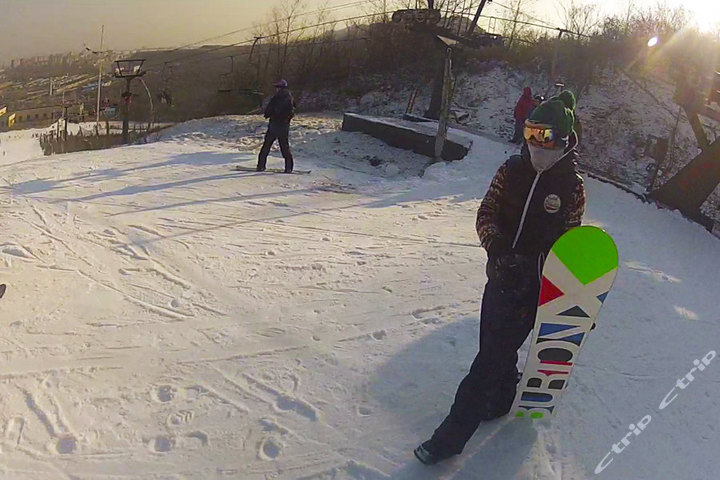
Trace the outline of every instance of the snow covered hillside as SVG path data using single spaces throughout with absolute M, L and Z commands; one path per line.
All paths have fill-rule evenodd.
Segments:
M 259 479 L 472 479 L 485 480 L 678 479 L 709 480 L 717 477 L 720 434 L 720 358 L 678 388 L 675 383 L 693 368 L 693 362 L 720 350 L 717 288 L 720 283 L 720 242 L 700 226 L 593 179 L 586 179 L 589 206 L 584 222 L 604 227 L 617 241 L 621 262 L 616 284 L 580 357 L 556 418 L 550 423 L 501 419 L 482 425 L 462 456 L 435 467 L 425 467 L 412 457 L 412 449 L 431 434 L 451 406 L 453 393 L 477 351 L 479 303 L 483 293 L 485 257 L 474 232 L 475 212 L 495 170 L 512 152 L 507 144 L 476 136 L 467 160 L 432 166 L 421 180 L 417 175 L 426 158 L 392 148 L 361 134 L 340 132 L 338 116 L 299 116 L 291 131 L 297 169 L 312 169 L 308 176 L 232 172 L 231 165 L 254 166 L 265 126 L 261 118 L 225 117 L 189 122 L 162 132 L 153 144 L 43 158 L 31 131 L 2 134 L 0 165 L 0 282 L 9 286 L 0 303 L 2 318 L 0 378 L 0 477 L 11 479 Z M 617 453 L 630 428 L 648 416 L 643 432 L 626 437 L 629 445 Z M 658 407 L 672 390 L 676 396 L 665 409 Z M 267 166 L 283 164 L 274 150 Z
M 656 182 L 656 188 L 673 175 L 699 152 L 696 140 L 684 113 L 678 118 L 680 107 L 673 102 L 674 86 L 653 78 L 643 78 L 641 84 L 618 71 L 607 71 L 597 77 L 587 93 L 579 97 L 576 112 L 583 125 L 582 155 L 581 160 L 583 166 L 643 192 L 652 180 L 652 169 L 656 161 L 646 156 L 645 147 L 649 134 L 670 139 L 677 124 L 677 131 L 666 162 L 666 171 L 662 172 Z M 553 95 L 555 91 L 547 89 L 548 81 L 546 75 L 514 69 L 500 62 L 488 62 L 484 73 L 458 74 L 452 112 L 458 123 L 504 139 L 509 139 L 513 133 L 513 109 L 524 87 L 529 85 L 535 94 Z M 322 99 L 330 108 L 377 115 L 400 116 L 404 113 L 413 87 L 420 89 L 412 113 L 423 114 L 430 102 L 431 85 L 407 75 L 401 82 L 379 78 L 375 82 L 385 85 L 364 95 L 356 101 L 349 101 L 336 93 L 323 91 L 320 97 L 311 94 L 299 99 L 300 106 L 307 102 L 312 106 Z M 703 206 L 702 211 L 720 223 L 720 188 L 717 188 Z M 718 133 L 719 126 L 710 120 L 703 118 L 712 140 Z

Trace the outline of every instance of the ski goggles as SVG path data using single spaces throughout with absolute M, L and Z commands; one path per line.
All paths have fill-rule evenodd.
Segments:
M 527 142 L 536 146 L 544 148 L 553 148 L 564 147 L 567 143 L 567 137 L 560 137 L 556 129 L 552 125 L 535 123 L 528 120 L 525 122 L 524 131 L 524 137 Z

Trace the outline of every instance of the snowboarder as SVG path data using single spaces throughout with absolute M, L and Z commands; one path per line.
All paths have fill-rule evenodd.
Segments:
M 294 116 L 295 106 L 295 102 L 288 88 L 288 84 L 286 80 L 281 80 L 274 84 L 276 92 L 267 105 L 264 112 L 264 117 L 269 119 L 269 123 L 267 131 L 265 135 L 264 142 L 258 157 L 257 171 L 265 171 L 266 167 L 267 157 L 274 142 L 277 138 L 283 156 L 285 161 L 285 173 L 292 173 L 294 167 L 294 163 L 289 143 L 289 131 L 290 121 Z
M 531 87 L 525 87 L 521 96 L 517 102 L 514 111 L 514 116 L 515 124 L 514 135 L 510 143 L 522 143 L 523 127 L 525 121 L 533 110 L 537 105 L 531 91 Z
M 576 171 L 576 137 L 573 131 L 573 113 L 559 98 L 552 98 L 536 108 L 525 123 L 524 132 L 525 144 L 521 154 L 512 156 L 497 171 L 477 213 L 476 228 L 481 245 L 487 250 L 487 281 L 482 301 L 479 351 L 468 373 L 459 385 L 450 412 L 431 438 L 415 449 L 414 453 L 421 462 L 430 465 L 460 453 L 481 422 L 506 415 L 511 408 L 520 376 L 516 368 L 518 350 L 532 329 L 536 313 L 542 264 L 554 242 L 569 228 L 580 225 L 585 206 L 584 183 Z

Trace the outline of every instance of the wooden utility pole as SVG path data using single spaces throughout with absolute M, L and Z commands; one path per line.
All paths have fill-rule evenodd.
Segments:
M 438 129 L 435 141 L 434 162 L 442 160 L 442 153 L 447 135 L 450 107 L 452 100 L 452 94 L 454 90 L 454 85 L 452 73 L 452 46 L 456 44 L 456 41 L 442 37 L 437 37 L 446 45 L 445 54 L 445 59 L 442 94 L 442 101 Z
M 517 24 L 520 13 L 520 9 L 522 2 L 518 2 L 517 8 L 514 14 L 513 21 L 512 19 L 513 25 L 508 45 L 508 48 L 512 48 L 515 39 L 515 35 L 517 28 Z
M 100 51 L 99 49 L 100 56 L 98 64 L 98 83 L 97 87 L 98 91 L 97 93 L 96 116 L 96 134 L 99 135 L 100 115 L 101 94 L 102 80 L 102 61 L 104 33 L 104 25 L 102 25 L 101 30 Z
M 487 1 L 493 1 L 491 0 L 481 0 L 481 2 L 469 28 L 466 35 L 471 36 L 473 32 L 474 32 L 476 27 L 483 9 Z
M 131 79 L 126 79 L 126 88 L 122 95 L 123 100 L 122 105 L 122 115 L 123 119 L 122 128 L 122 140 L 123 144 L 127 144 L 129 141 L 129 105 L 131 101 L 132 96 L 131 89 Z
M 558 52 L 561 38 L 563 34 L 567 31 L 563 29 L 559 29 L 559 32 L 555 43 L 552 61 L 551 68 L 551 81 L 555 82 L 557 78 L 556 68 L 557 66 Z
M 63 116 L 64 120 L 63 135 L 63 141 L 67 141 L 68 129 L 68 107 L 70 107 L 67 104 L 63 105 Z
M 254 80 L 252 84 L 252 88 L 258 88 L 260 83 L 261 73 L 261 59 L 262 58 L 258 57 L 255 66 L 255 76 Z M 251 49 L 248 61 L 249 65 L 253 66 L 253 56 L 255 52 L 257 46 L 262 37 L 256 36 L 254 39 Z
M 444 82 L 442 92 L 442 103 L 438 127 L 438 131 L 436 135 L 435 143 L 434 158 L 435 162 L 442 160 L 442 152 L 447 134 L 448 126 L 449 104 L 449 93 L 451 89 L 450 70 L 451 72 L 451 57 L 452 49 L 447 47 L 446 52 L 444 75 Z
M 149 117 L 147 130 L 148 132 L 151 130 L 152 126 L 154 123 L 154 109 L 152 96 L 150 91 L 146 84 L 142 78 L 139 79 L 141 83 L 145 89 L 148 96 L 150 109 L 150 117 Z

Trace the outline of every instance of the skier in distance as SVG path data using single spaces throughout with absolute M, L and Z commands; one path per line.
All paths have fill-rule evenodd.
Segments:
M 264 112 L 264 117 L 269 119 L 268 127 L 261 150 L 258 157 L 258 162 L 256 170 L 260 172 L 265 171 L 268 155 L 273 144 L 277 140 L 279 144 L 285 163 L 284 173 L 292 173 L 294 166 L 294 162 L 289 143 L 289 133 L 290 121 L 294 117 L 295 107 L 295 102 L 288 88 L 288 84 L 286 80 L 281 80 L 273 84 L 276 92 L 267 105 Z

